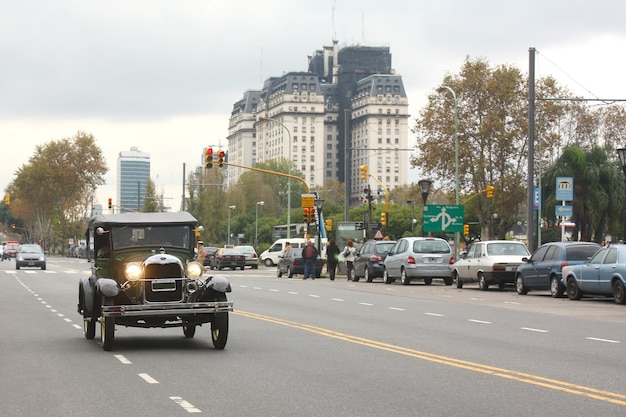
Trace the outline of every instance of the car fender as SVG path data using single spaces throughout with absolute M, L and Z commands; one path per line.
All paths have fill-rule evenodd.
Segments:
M 119 292 L 119 288 L 116 281 L 112 279 L 106 278 L 100 278 L 96 283 L 97 292 L 100 293 L 106 297 L 113 297 L 117 296 Z
M 227 278 L 221 275 L 217 275 L 210 278 L 207 284 L 207 288 L 211 288 L 216 291 L 224 293 L 232 291 L 231 286 Z

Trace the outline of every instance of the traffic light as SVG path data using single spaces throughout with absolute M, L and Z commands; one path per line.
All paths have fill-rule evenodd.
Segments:
M 304 207 L 303 210 L 303 219 L 306 224 L 310 223 L 311 219 L 311 214 L 312 208 Z
M 469 236 L 470 234 L 470 228 L 469 224 L 464 224 L 463 229 L 463 233 L 465 236 Z
M 225 152 L 223 150 L 219 150 L 218 153 L 218 167 L 223 167 L 224 160 L 225 156 Z
M 206 149 L 205 158 L 205 168 L 208 169 L 212 168 L 213 164 L 213 149 L 209 147 L 209 148 Z
M 386 212 L 382 212 L 381 215 L 381 223 L 383 227 L 386 227 L 387 225 L 387 221 L 388 221 L 387 217 L 387 213 Z
M 108 208 L 111 209 L 112 207 L 112 198 L 108 198 Z
M 325 230 L 328 231 L 332 231 L 333 226 L 332 219 L 328 219 L 326 220 L 325 221 Z
M 363 180 L 367 180 L 368 174 L 368 166 L 366 165 L 362 165 L 360 166 L 361 178 Z
M 493 194 L 494 190 L 495 187 L 491 185 L 487 185 L 486 188 L 486 196 L 488 199 L 493 198 Z

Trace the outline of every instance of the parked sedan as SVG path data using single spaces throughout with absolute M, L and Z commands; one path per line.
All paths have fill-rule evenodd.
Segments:
M 406 237 L 400 239 L 393 245 L 384 261 L 383 280 L 387 285 L 399 278 L 402 284 L 407 285 L 414 279 L 422 279 L 426 285 L 431 285 L 433 278 L 442 278 L 446 285 L 452 285 L 452 279 L 449 272 L 449 266 L 454 260 L 451 248 L 445 239 L 430 237 Z
M 18 270 L 22 267 L 30 267 L 41 268 L 42 270 L 46 270 L 46 260 L 44 252 L 40 245 L 36 244 L 24 244 L 19 246 L 17 250 L 16 259 L 16 270 Z
M 245 266 L 249 266 L 253 269 L 258 269 L 258 257 L 256 252 L 253 246 L 243 245 L 239 246 L 235 246 L 235 248 L 244 254 L 245 258 Z
M 523 258 L 524 262 L 518 267 L 516 277 L 516 289 L 519 295 L 525 295 L 532 290 L 550 290 L 552 297 L 556 298 L 563 296 L 565 288 L 562 278 L 562 270 L 564 266 L 581 264 L 590 259 L 602 246 L 592 242 L 550 242 L 539 247 L 530 258 Z
M 622 244 L 612 244 L 597 251 L 593 257 L 587 262 L 577 265 L 564 267 L 562 273 L 563 279 L 565 283 L 568 298 L 572 300 L 579 300 L 585 294 L 613 296 L 615 303 L 620 304 L 626 304 L 626 245 Z
M 210 269 L 216 269 L 221 270 L 225 268 L 235 269 L 239 267 L 242 271 L 245 266 L 245 257 L 242 253 L 237 250 L 233 248 L 228 248 L 220 248 L 216 251 L 214 256 L 211 258 Z
M 284 254 L 278 258 L 277 271 L 277 277 L 282 277 L 285 273 L 288 278 L 292 278 L 294 274 L 304 274 L 304 262 L 302 255 L 303 248 L 292 248 L 286 250 Z M 315 277 L 317 278 L 321 277 L 322 269 L 324 265 L 324 260 L 318 256 L 315 265 Z
M 387 254 L 396 242 L 394 241 L 370 240 L 365 243 L 360 249 L 356 255 L 356 258 L 353 265 L 351 281 L 358 281 L 363 276 L 367 282 L 372 282 L 373 278 L 382 277 L 384 268 L 384 259 L 386 258 Z
M 507 283 L 514 283 L 517 269 L 523 262 L 523 258 L 531 256 L 525 244 L 519 241 L 498 240 L 478 241 L 471 244 L 465 256 L 453 264 L 450 269 L 453 278 L 457 284 L 457 288 L 462 288 L 465 282 L 478 282 L 480 290 L 487 290 L 491 284 L 498 284 L 499 288 L 503 289 Z

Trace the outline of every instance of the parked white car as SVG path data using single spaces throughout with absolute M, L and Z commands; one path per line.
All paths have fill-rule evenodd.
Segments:
M 471 244 L 468 249 L 467 253 L 450 267 L 452 277 L 456 282 L 457 288 L 462 288 L 465 282 L 478 282 L 480 290 L 487 290 L 491 284 L 498 284 L 499 288 L 503 289 L 507 283 L 514 283 L 518 266 L 524 263 L 523 258 L 529 257 L 530 253 L 523 242 L 506 240 L 493 240 L 491 241 L 478 241 Z

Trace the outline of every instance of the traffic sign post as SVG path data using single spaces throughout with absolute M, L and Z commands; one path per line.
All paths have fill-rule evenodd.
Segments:
M 424 205 L 423 222 L 423 232 L 463 232 L 464 218 L 464 207 L 460 205 Z

